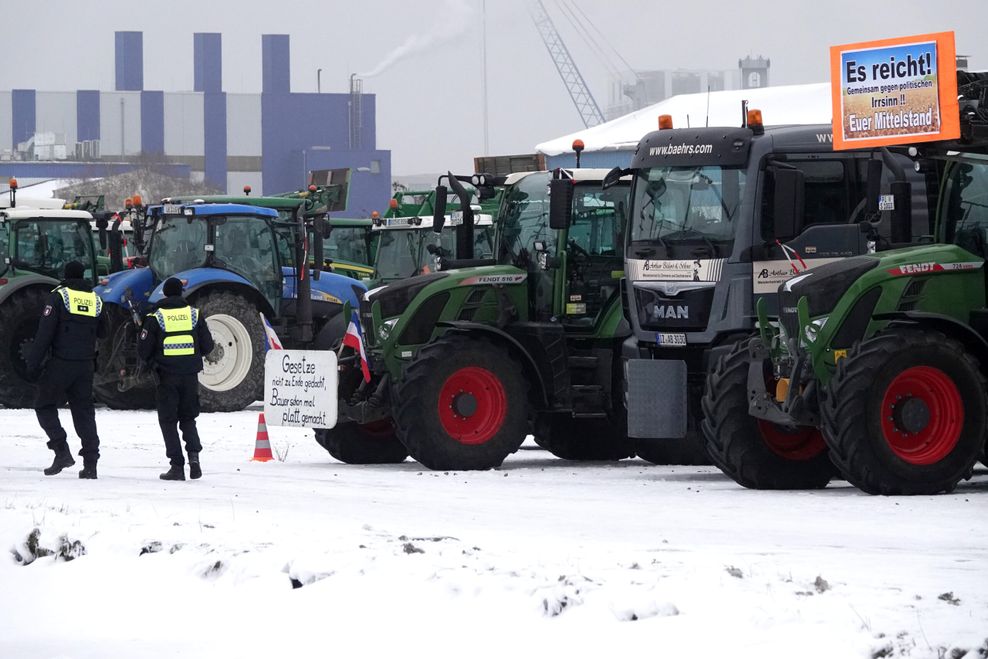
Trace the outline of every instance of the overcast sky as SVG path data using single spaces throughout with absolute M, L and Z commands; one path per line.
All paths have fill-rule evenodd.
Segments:
M 0 89 L 35 88 L 42 90 L 113 89 L 114 30 L 143 30 L 145 89 L 189 90 L 193 87 L 192 32 L 201 31 L 223 33 L 224 90 L 228 92 L 260 92 L 261 82 L 261 33 L 282 33 L 291 35 L 292 92 L 316 92 L 316 70 L 322 68 L 322 91 L 346 92 L 350 73 L 381 72 L 365 80 L 364 91 L 377 95 L 378 148 L 391 149 L 395 175 L 472 168 L 472 157 L 484 152 L 482 109 L 482 0 L 366 0 L 359 2 L 296 0 L 167 0 L 151 3 L 117 0 L 3 0 L 5 65 L 0 68 Z M 734 0 L 683 1 L 643 0 L 544 0 L 546 7 L 601 106 L 608 104 L 610 67 L 623 67 L 599 33 L 636 69 L 735 69 L 739 57 L 759 54 L 771 59 L 770 80 L 774 84 L 828 81 L 828 45 L 954 29 L 958 52 L 970 55 L 972 68 L 988 69 L 988 0 Z M 536 144 L 583 127 L 529 16 L 527 0 L 486 0 L 490 153 L 530 153 Z M 591 44 L 566 17 L 582 14 L 593 23 Z M 597 50 L 608 53 L 613 62 L 606 64 Z

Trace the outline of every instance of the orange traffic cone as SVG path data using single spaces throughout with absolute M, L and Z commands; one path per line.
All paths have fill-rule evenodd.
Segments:
M 259 415 L 254 455 L 252 460 L 264 462 L 271 461 L 273 457 L 264 416 L 262 411 Z

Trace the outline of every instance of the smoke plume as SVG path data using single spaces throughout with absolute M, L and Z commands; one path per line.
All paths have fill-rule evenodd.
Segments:
M 467 32 L 475 18 L 475 10 L 467 0 L 444 0 L 440 15 L 427 17 L 425 22 L 432 24 L 426 31 L 410 35 L 399 45 L 391 51 L 370 71 L 358 74 L 359 78 L 371 78 L 381 74 L 401 60 L 426 51 L 444 43 L 450 42 L 462 36 Z

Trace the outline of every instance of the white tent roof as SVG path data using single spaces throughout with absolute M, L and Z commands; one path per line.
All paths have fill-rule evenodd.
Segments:
M 764 125 L 811 124 L 830 123 L 832 116 L 830 83 L 767 87 L 755 89 L 718 91 L 709 93 L 709 126 L 739 126 L 741 122 L 741 100 L 748 99 L 749 108 L 762 110 Z M 708 93 L 678 95 L 605 123 L 538 144 L 535 150 L 551 157 L 571 152 L 572 142 L 578 138 L 584 141 L 586 151 L 632 150 L 644 135 L 658 129 L 658 115 L 672 114 L 674 127 L 703 126 L 707 121 Z

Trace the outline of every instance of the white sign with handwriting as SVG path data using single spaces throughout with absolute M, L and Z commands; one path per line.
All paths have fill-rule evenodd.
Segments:
M 337 423 L 337 357 L 334 351 L 308 350 L 268 350 L 265 360 L 265 387 L 264 410 L 267 423 L 272 425 L 317 428 L 333 428 Z

